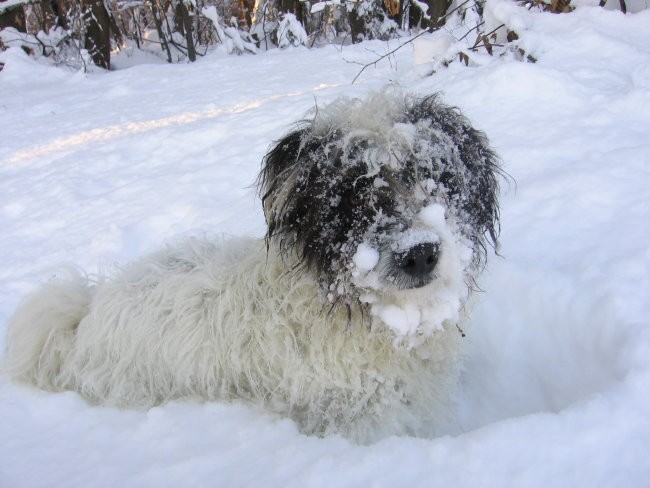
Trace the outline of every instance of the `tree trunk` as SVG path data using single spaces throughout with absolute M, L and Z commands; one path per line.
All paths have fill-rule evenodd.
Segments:
M 183 0 L 180 0 L 177 5 L 176 10 L 176 15 L 178 19 L 177 26 L 185 37 L 187 46 L 187 51 L 190 62 L 196 61 L 196 49 L 192 33 L 192 20 L 188 9 Z
M 255 7 L 255 3 L 254 0 L 239 0 L 240 8 L 240 14 L 245 22 L 246 26 L 250 29 L 252 25 L 252 13 Z
M 106 69 L 110 69 L 110 18 L 102 0 L 82 0 L 81 5 L 83 14 L 83 19 L 86 29 L 86 33 L 84 47 L 89 53 L 94 64 Z
M 427 0 L 426 3 L 429 7 L 428 12 L 430 20 L 423 19 L 422 26 L 428 28 L 433 31 L 438 29 L 444 26 L 446 19 L 444 18 L 451 3 L 451 0 Z
M 348 14 L 348 18 L 350 27 L 350 31 L 352 42 L 355 43 L 361 42 L 364 38 L 365 32 L 365 25 L 364 18 L 358 15 L 357 7 L 353 7 Z
M 159 38 L 161 44 L 161 48 L 166 51 L 168 63 L 172 63 L 172 57 L 170 49 L 165 36 L 162 29 L 162 23 L 160 19 L 160 14 L 164 15 L 164 12 L 159 12 L 159 6 L 158 2 L 154 0 L 150 0 L 151 4 L 151 11 Z
M 26 25 L 24 11 L 22 5 L 18 5 L 9 8 L 1 13 L 0 14 L 0 29 L 10 27 L 14 28 L 21 32 L 26 32 Z M 0 7 L 5 1 L 0 0 Z
M 424 0 L 421 2 L 428 6 L 427 13 L 429 19 L 425 18 L 419 7 L 410 0 L 403 0 L 400 5 L 397 21 L 401 28 L 405 29 L 421 27 L 433 31 L 438 29 L 444 25 L 446 20 L 444 17 L 448 9 L 451 4 L 451 0 Z
M 280 0 L 279 4 L 281 12 L 286 13 L 291 13 L 295 15 L 298 21 L 302 24 L 304 24 L 304 20 L 303 3 L 299 0 Z
M 68 6 L 65 0 L 51 0 L 43 4 L 48 3 L 54 17 L 54 25 L 55 25 L 64 29 L 67 30 L 69 29 L 68 15 Z M 42 29 L 46 30 L 45 25 Z M 46 8 L 44 4 L 44 8 Z

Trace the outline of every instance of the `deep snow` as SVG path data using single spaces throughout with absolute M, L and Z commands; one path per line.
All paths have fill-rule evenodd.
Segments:
M 109 73 L 80 74 L 35 63 L 14 49 L 0 55 L 5 67 L 0 74 L 0 334 L 22 296 L 53 273 L 61 263 L 74 263 L 93 273 L 137 257 L 178 234 L 223 233 L 263 236 L 265 223 L 253 186 L 264 150 L 311 107 L 341 95 L 362 95 L 391 81 L 423 94 L 442 90 L 444 101 L 459 106 L 475 125 L 486 131 L 516 184 L 503 183 L 500 257 L 491 256 L 466 334 L 468 354 L 460 401 L 461 422 L 455 435 L 432 439 L 391 438 L 363 448 L 338 438 L 304 438 L 291 422 L 241 404 L 178 402 L 144 412 L 92 407 L 73 393 L 48 394 L 0 379 L 0 487 L 138 486 L 291 486 L 650 487 L 650 250 L 650 10 L 628 15 L 587 6 L 565 15 L 531 13 L 502 0 L 489 3 L 497 20 L 517 27 L 522 47 L 539 61 L 535 64 L 480 55 L 472 68 L 456 62 L 428 77 L 436 63 L 416 64 L 412 46 L 401 49 L 391 60 L 365 70 L 355 85 L 349 84 L 361 67 L 349 61 L 370 62 L 390 47 L 377 41 L 344 48 L 274 50 L 257 56 L 224 56 L 217 53 L 192 65 L 140 65 Z

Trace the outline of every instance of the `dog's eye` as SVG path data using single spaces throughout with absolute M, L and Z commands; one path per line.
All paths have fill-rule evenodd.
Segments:
M 352 192 L 348 194 L 346 199 L 348 204 L 352 206 L 358 206 L 363 202 L 363 198 L 362 195 L 357 193 Z

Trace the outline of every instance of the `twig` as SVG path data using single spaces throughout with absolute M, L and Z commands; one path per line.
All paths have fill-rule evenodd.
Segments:
M 485 34 L 480 35 L 477 39 L 473 46 L 469 50 L 475 51 L 479 47 L 479 43 L 483 43 L 484 45 L 484 39 L 488 39 L 490 35 L 494 34 L 494 33 L 503 27 L 505 27 L 505 24 L 502 24 L 497 27 L 491 31 Z M 500 45 L 494 44 L 490 44 L 493 45 L 498 46 Z
M 459 42 L 465 39 L 472 31 L 476 30 L 485 24 L 485 22 L 484 20 L 482 21 L 472 28 L 464 35 L 459 39 L 456 41 Z

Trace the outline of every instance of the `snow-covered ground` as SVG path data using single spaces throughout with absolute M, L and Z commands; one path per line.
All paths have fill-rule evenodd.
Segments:
M 322 104 L 341 94 L 362 95 L 393 81 L 422 94 L 439 91 L 487 133 L 516 183 L 503 182 L 501 257 L 493 256 L 483 277 L 470 324 L 466 327 L 468 356 L 459 407 L 459 425 L 455 434 L 433 439 L 389 438 L 369 446 L 356 446 L 340 438 L 311 438 L 300 435 L 292 422 L 241 404 L 178 402 L 147 411 L 127 411 L 89 406 L 74 393 L 49 394 L 0 379 L 0 487 L 115 487 L 119 486 L 298 487 L 650 487 L 650 9 L 628 15 L 587 6 L 563 15 L 532 13 L 501 0 L 489 4 L 497 20 L 517 28 L 522 46 L 538 63 L 477 56 L 478 68 L 454 63 L 430 76 L 432 63 L 415 64 L 412 46 L 404 47 L 388 60 L 365 70 L 354 85 L 350 83 L 361 67 L 349 61 L 370 62 L 390 47 L 377 41 L 343 48 L 273 50 L 256 56 L 213 55 L 191 65 L 142 64 L 108 73 L 79 74 L 33 62 L 16 49 L 0 55 L 5 67 L 0 74 L 0 335 L 21 297 L 67 262 L 97 273 L 134 258 L 179 234 L 220 233 L 263 236 L 265 221 L 253 186 L 264 151 L 316 102 Z

